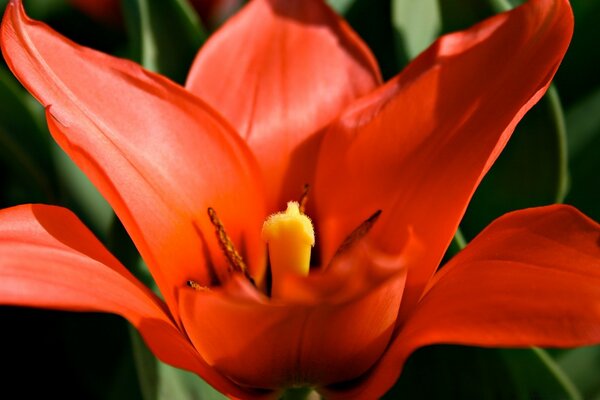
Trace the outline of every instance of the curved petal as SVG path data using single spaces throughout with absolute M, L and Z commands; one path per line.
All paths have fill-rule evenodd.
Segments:
M 203 291 L 183 290 L 180 296 L 181 313 L 183 324 L 191 340 L 199 352 L 215 369 L 243 386 L 266 389 L 274 389 L 299 386 L 319 386 L 348 380 L 360 375 L 375 363 L 387 346 L 393 332 L 400 301 L 405 274 L 398 273 L 348 298 L 331 295 L 331 286 L 316 288 L 326 294 L 319 302 L 306 295 L 299 299 L 272 300 L 260 294 L 244 280 L 230 280 L 226 286 L 213 291 Z
M 0 211 L 0 304 L 47 308 L 74 311 L 93 311 L 113 313 L 123 316 L 137 328 L 154 354 L 166 363 L 195 372 L 200 375 L 221 391 L 243 393 L 204 362 L 184 334 L 179 331 L 162 302 L 149 290 L 138 281 L 110 254 L 74 214 L 64 208 L 40 205 L 23 205 Z
M 208 206 L 216 209 L 228 232 L 247 259 L 258 281 L 264 268 L 264 245 L 260 237 L 260 229 L 265 214 L 258 169 L 248 149 L 227 124 L 203 103 L 175 84 L 128 61 L 117 59 L 74 44 L 42 24 L 32 21 L 25 15 L 20 1 L 13 1 L 8 6 L 2 26 L 2 50 L 10 67 L 23 84 L 47 107 L 47 119 L 51 131 L 56 140 L 107 198 L 124 224 L 150 268 L 171 310 L 177 309 L 174 289 L 190 278 L 209 285 L 219 271 L 226 271 L 226 264 L 207 214 Z M 239 207 L 241 198 L 245 207 Z
M 381 216 L 370 234 L 373 241 L 379 242 L 381 250 L 394 254 L 404 251 L 411 235 L 424 245 L 420 254 L 415 254 L 413 268 L 409 270 L 406 292 L 402 307 L 403 316 L 416 303 L 426 283 L 437 267 L 479 182 L 494 161 L 522 116 L 545 92 L 567 48 L 573 28 L 572 14 L 567 0 L 533 0 L 512 11 L 496 16 L 466 31 L 442 37 L 402 73 L 379 90 L 355 102 L 325 135 L 321 149 L 314 193 L 324 261 L 326 263 L 345 236 L 376 210 L 382 210 Z
M 312 182 L 317 151 L 321 136 L 318 132 L 332 120 L 351 100 L 372 90 L 381 80 L 376 62 L 368 49 L 348 25 L 321 0 L 253 0 L 211 37 L 198 54 L 189 75 L 186 87 L 213 106 L 229 119 L 257 156 L 268 185 L 270 212 L 283 209 L 288 200 L 299 198 L 304 184 Z
M 545 347 L 570 347 L 600 343 L 600 226 L 569 206 L 551 206 L 510 213 L 496 220 L 434 277 L 427 291 L 382 360 L 365 381 L 352 391 L 343 394 L 344 398 L 361 397 L 361 393 L 382 394 L 395 382 L 407 357 L 419 347 L 440 343 L 498 347 L 540 346 Z

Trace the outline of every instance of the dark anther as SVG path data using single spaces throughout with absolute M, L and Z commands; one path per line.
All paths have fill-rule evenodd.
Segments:
M 332 260 L 339 256 L 345 252 L 364 237 L 370 231 L 381 214 L 383 210 L 378 210 L 364 221 L 354 230 L 348 235 L 339 247 L 332 258 Z M 331 260 L 329 264 L 331 264 Z
M 305 184 L 303 188 L 303 190 L 299 203 L 299 209 L 300 213 L 304 214 L 307 201 L 308 201 L 308 196 L 310 188 L 310 184 Z
M 215 229 L 220 246 L 228 261 L 230 270 L 240 273 L 243 273 L 246 278 L 253 284 L 255 284 L 253 279 L 250 275 L 246 265 L 240 255 L 237 251 L 232 241 L 226 232 L 224 227 L 213 208 L 209 206 L 208 211 L 209 218 Z
M 205 286 L 203 286 L 196 282 L 192 280 L 187 280 L 186 283 L 187 286 L 195 290 L 200 291 L 205 291 L 209 290 L 209 288 Z

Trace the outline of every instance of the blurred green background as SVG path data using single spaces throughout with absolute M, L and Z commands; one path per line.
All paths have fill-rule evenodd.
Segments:
M 572 0 L 576 23 L 574 39 L 548 95 L 522 121 L 506 149 L 479 188 L 461 225 L 462 239 L 468 241 L 495 218 L 510 210 L 559 202 L 571 203 L 593 218 L 600 221 L 600 26 L 600 0 Z M 157 363 L 123 319 L 110 315 L 68 313 L 0 306 L 0 398 L 6 393 L 19 393 L 18 398 L 105 399 L 215 399 L 221 397 L 205 386 L 198 378 Z M 411 357 L 397 386 L 389 393 L 388 398 L 503 399 L 547 399 L 580 398 L 600 400 L 600 347 L 558 351 L 477 349 L 454 346 L 435 346 L 420 350 Z M 132 59 L 181 83 L 193 58 L 204 41 L 242 2 L 238 0 L 219 1 L 155 0 L 114 0 L 114 10 L 98 18 L 72 0 L 25 0 L 27 12 L 77 42 L 116 55 Z M 74 210 L 132 271 L 144 271 L 106 202 L 49 138 L 41 108 L 18 84 L 2 60 L 0 71 L 0 204 L 2 208 L 23 203 L 38 202 L 64 205 Z M 386 79 L 393 76 L 440 34 L 461 29 L 518 3 L 500 0 L 328 0 L 331 5 L 348 20 L 375 53 Z

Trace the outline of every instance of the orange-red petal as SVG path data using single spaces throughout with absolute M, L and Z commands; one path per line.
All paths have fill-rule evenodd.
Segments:
M 137 328 L 150 348 L 158 358 L 177 367 L 189 370 L 199 374 L 220 390 L 244 394 L 236 386 L 215 371 L 203 361 L 184 334 L 180 331 L 171 318 L 164 303 L 132 276 L 100 243 L 75 215 L 63 208 L 43 205 L 23 205 L 0 211 L 0 304 L 36 307 L 75 311 L 95 311 L 113 313 L 123 316 Z
M 224 120 L 198 99 L 167 79 L 146 71 L 134 63 L 105 55 L 72 43 L 43 24 L 27 19 L 20 1 L 12 1 L 8 6 L 3 22 L 1 35 L 2 49 L 8 64 L 19 79 L 47 109 L 47 119 L 51 131 L 56 140 L 107 198 L 124 224 L 151 270 L 171 310 L 176 309 L 175 288 L 192 279 L 208 285 L 216 273 L 209 267 L 212 263 L 217 274 L 225 263 L 207 214 L 208 206 L 216 209 L 229 234 L 245 256 L 256 279 L 260 280 L 264 266 L 264 246 L 260 238 L 260 229 L 265 212 L 263 203 L 259 170 L 246 146 Z
M 346 235 L 376 210 L 384 211 L 370 234 L 383 251 L 395 254 L 406 251 L 409 239 L 422 246 L 420 254 L 413 249 L 414 260 L 409 272 L 402 312 L 407 312 L 417 301 L 427 281 L 435 271 L 477 185 L 502 149 L 520 118 L 544 94 L 567 48 L 573 28 L 572 14 L 567 0 L 533 0 L 512 11 L 496 16 L 468 30 L 443 37 L 418 58 L 400 75 L 372 94 L 356 101 L 324 136 L 317 171 L 317 178 L 313 197 L 317 205 L 317 219 L 325 264 Z
M 600 226 L 569 206 L 550 206 L 514 212 L 496 220 L 446 266 L 435 275 L 426 292 L 379 364 L 361 386 L 342 394 L 343 398 L 361 397 L 366 393 L 375 397 L 384 392 L 395 382 L 406 359 L 417 348 L 428 345 L 442 343 L 498 347 L 522 347 L 526 346 L 569 347 L 600 343 Z
M 186 290 L 180 294 L 181 314 L 183 325 L 199 353 L 219 372 L 244 386 L 267 389 L 279 389 L 295 386 L 317 386 L 342 382 L 361 375 L 376 362 L 389 343 L 395 324 L 405 276 L 402 272 L 384 279 L 378 279 L 378 284 L 355 282 L 346 282 L 351 286 L 362 286 L 362 290 L 355 290 L 351 296 L 338 296 L 335 285 L 315 285 L 314 290 L 323 294 L 319 300 L 307 295 L 314 280 L 305 282 L 304 295 L 297 299 L 272 300 L 255 291 L 245 280 L 231 280 L 225 287 L 212 291 L 198 291 Z M 348 273 L 344 278 L 353 279 Z
M 321 0 L 253 0 L 211 37 L 198 54 L 189 75 L 186 87 L 221 112 L 246 140 L 256 155 L 268 184 L 270 212 L 284 209 L 287 200 L 299 198 L 304 184 L 312 182 L 316 154 L 321 135 L 317 133 L 332 120 L 351 100 L 372 90 L 380 81 L 379 70 L 372 54 L 350 27 Z

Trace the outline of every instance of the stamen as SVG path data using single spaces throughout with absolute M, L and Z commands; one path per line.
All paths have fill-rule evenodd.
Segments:
M 239 253 L 237 251 L 232 241 L 226 232 L 224 227 L 213 208 L 209 207 L 207 211 L 210 219 L 215 229 L 220 246 L 228 261 L 230 270 L 240 273 L 243 273 L 246 278 L 254 285 L 256 284 L 250 275 L 247 267 Z
M 378 210 L 364 221 L 353 231 L 349 234 L 338 248 L 328 265 L 329 266 L 334 259 L 342 254 L 351 248 L 355 243 L 359 241 L 370 231 L 381 214 L 382 210 Z
M 209 291 L 210 289 L 208 287 L 200 285 L 200 284 L 192 280 L 188 280 L 187 282 L 186 280 L 186 285 L 191 288 L 197 291 Z
M 304 214 L 307 201 L 308 201 L 308 196 L 310 188 L 310 184 L 305 184 L 303 188 L 303 192 L 300 198 L 299 205 L 299 210 L 301 214 Z

